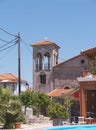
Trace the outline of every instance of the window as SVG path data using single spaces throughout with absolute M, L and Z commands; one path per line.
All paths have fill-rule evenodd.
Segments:
M 64 89 L 71 89 L 69 88 L 71 87 L 68 86 L 64 87 Z
M 42 84 L 46 84 L 46 75 L 44 74 L 45 75 L 40 75 L 40 83 Z
M 83 59 L 81 59 L 81 64 L 84 64 L 85 62 L 85 60 Z
M 45 70 L 49 70 L 50 68 L 50 56 L 49 52 L 46 52 L 44 56 L 44 68 Z
M 38 70 L 38 71 L 42 69 L 42 56 L 39 52 L 37 55 L 36 64 L 36 70 Z

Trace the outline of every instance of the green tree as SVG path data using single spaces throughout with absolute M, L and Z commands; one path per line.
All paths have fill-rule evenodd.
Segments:
M 91 73 L 95 75 L 96 75 L 96 56 L 92 62 Z
M 25 106 L 25 110 L 27 107 L 31 107 L 33 110 L 33 114 L 36 115 L 37 113 L 37 106 L 38 102 L 37 104 L 38 97 L 37 94 L 31 91 L 24 91 L 26 92 L 22 92 L 19 97 L 21 101 L 23 106 Z
M 33 96 L 33 92 L 29 91 L 24 91 L 26 92 L 22 92 L 20 95 L 20 99 L 22 103 L 23 106 L 24 104 L 25 108 L 26 108 L 31 106 L 32 104 Z
M 39 114 L 44 114 L 45 116 L 46 112 L 46 108 L 48 107 L 50 100 L 50 99 L 46 94 L 42 93 L 35 93 L 30 91 L 26 91 L 20 94 L 20 100 L 21 100 L 23 105 L 26 107 L 24 108 L 31 107 L 33 108 L 33 115 L 34 113 Z
M 37 105 L 39 113 L 40 114 L 46 115 L 47 114 L 46 111 L 48 107 L 48 105 L 49 105 L 51 100 L 50 99 L 45 93 L 37 93 L 38 98 L 37 103 Z
M 68 119 L 69 115 L 69 110 L 72 104 L 71 99 L 67 97 L 65 97 L 64 100 L 64 104 L 63 105 L 58 102 L 57 102 L 53 100 L 52 101 L 50 104 L 48 108 L 48 115 L 49 113 L 50 118 L 54 119 L 55 118 L 64 119 Z
M 19 98 L 14 99 L 14 97 L 12 95 L 11 91 L 7 88 L 0 87 L 0 121 L 4 123 L 4 128 L 13 128 L 15 122 L 18 117 L 20 116 L 21 112 L 21 104 L 19 100 L 17 99 Z

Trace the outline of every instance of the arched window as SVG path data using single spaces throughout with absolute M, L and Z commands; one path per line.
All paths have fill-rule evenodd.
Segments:
M 41 70 L 42 68 L 42 57 L 41 53 L 39 53 L 37 54 L 36 65 L 36 70 Z
M 49 70 L 50 68 L 50 56 L 49 52 L 46 52 L 44 55 L 44 68 L 45 70 Z
M 69 86 L 65 86 L 64 89 L 70 89 L 70 87 Z
M 40 76 L 40 83 L 42 84 L 46 84 L 46 74 L 45 73 L 41 73 Z
M 53 58 L 54 62 L 54 65 L 58 64 L 58 54 L 55 49 L 54 54 L 54 60 Z

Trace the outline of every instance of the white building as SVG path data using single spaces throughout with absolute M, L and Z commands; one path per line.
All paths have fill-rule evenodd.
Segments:
M 18 77 L 17 77 L 14 75 L 10 73 L 3 73 L 5 74 L 0 74 L 0 86 L 7 88 L 7 87 L 11 89 L 9 90 L 12 90 L 12 94 L 17 95 L 18 95 L 19 92 L 18 87 Z M 22 79 L 21 80 L 21 92 L 25 91 L 29 86 L 27 81 Z

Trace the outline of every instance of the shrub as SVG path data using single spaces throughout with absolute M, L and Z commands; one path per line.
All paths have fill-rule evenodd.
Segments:
M 64 103 L 64 105 L 63 105 L 58 102 L 54 102 L 52 101 L 48 108 L 48 113 L 51 119 L 52 117 L 52 119 L 57 118 L 64 119 L 68 119 L 69 115 L 69 111 L 68 111 L 72 104 L 70 99 L 69 98 L 65 98 Z

